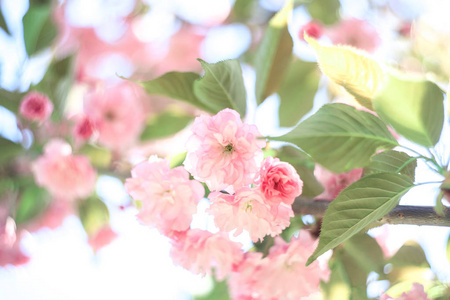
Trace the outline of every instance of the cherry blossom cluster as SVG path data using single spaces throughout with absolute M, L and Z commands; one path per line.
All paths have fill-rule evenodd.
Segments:
M 301 193 L 303 184 L 295 169 L 289 164 L 272 157 L 263 158 L 263 149 L 265 145 L 256 126 L 243 123 L 236 111 L 226 108 L 213 116 L 202 115 L 196 118 L 192 127 L 192 134 L 186 142 L 187 155 L 183 165 L 171 169 L 168 161 L 154 156 L 136 165 L 131 172 L 131 178 L 126 179 L 125 188 L 132 198 L 141 203 L 141 209 L 137 216 L 141 223 L 155 228 L 171 239 L 173 247 L 171 253 L 174 262 L 197 274 L 214 274 L 218 280 L 229 278 L 233 299 L 297 299 L 318 291 L 320 280 L 327 276 L 326 268 L 316 262 L 305 268 L 305 262 L 314 249 L 314 239 L 304 230 L 288 244 L 277 236 L 290 224 L 290 218 L 294 216 L 291 205 Z M 210 203 L 207 212 L 212 215 L 219 232 L 214 233 L 204 230 L 191 228 L 192 217 L 197 211 L 197 204 L 205 195 L 203 183 L 211 191 L 208 196 Z M 277 238 L 267 257 L 263 258 L 261 253 L 253 252 L 244 253 L 241 244 L 230 240 L 230 234 L 237 236 L 246 231 L 254 242 L 262 241 L 267 234 Z M 308 279 L 304 279 L 306 272 Z

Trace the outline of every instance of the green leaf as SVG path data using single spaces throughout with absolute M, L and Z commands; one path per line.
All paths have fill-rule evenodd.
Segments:
M 168 137 L 173 135 L 181 130 L 194 119 L 192 118 L 194 117 L 181 113 L 168 110 L 156 115 L 148 121 L 145 128 L 140 137 L 141 141 L 145 141 L 162 138 Z
M 109 222 L 109 212 L 105 204 L 101 200 L 96 197 L 92 197 L 80 202 L 78 209 L 80 219 L 84 228 L 88 235 L 98 232 L 102 228 Z
M 299 232 L 299 230 L 305 226 L 304 221 L 303 223 L 302 215 L 297 215 L 295 216 L 290 218 L 290 225 L 286 228 L 284 229 L 280 235 L 283 239 L 285 242 L 289 243 L 292 238 L 295 234 Z
M 315 114 L 301 123 L 286 135 L 278 137 L 272 137 L 268 139 L 289 142 L 295 144 L 311 156 L 314 160 L 335 173 L 340 173 L 368 165 L 371 157 L 375 152 L 381 148 L 392 148 L 398 145 L 398 143 L 380 119 L 369 113 L 357 110 L 353 107 L 343 104 L 334 103 L 325 105 Z
M 321 282 L 321 288 L 325 295 L 325 299 L 351 299 L 350 295 L 351 295 L 350 281 L 348 277 L 347 271 L 345 270 L 344 265 L 340 257 L 333 257 L 330 261 L 330 269 L 331 273 L 328 283 Z
M 436 198 L 436 200 L 435 204 L 434 209 L 437 215 L 438 215 L 441 217 L 445 217 L 445 212 L 446 208 L 442 202 L 442 200 L 444 196 L 444 193 L 441 189 Z
M 23 150 L 22 146 L 11 141 L 7 139 L 0 137 L 0 163 L 6 162 L 19 155 L 23 152 Z
M 354 263 L 368 275 L 372 271 L 376 272 L 379 274 L 383 274 L 385 264 L 383 252 L 378 243 L 372 237 L 365 233 L 361 233 L 355 235 L 349 239 L 343 244 L 343 248 L 345 252 Z
M 340 4 L 339 0 L 313 0 L 315 1 L 310 1 L 308 5 L 306 6 L 309 13 L 314 20 L 319 20 L 325 24 L 330 25 L 337 22 L 340 17 Z
M 55 59 L 48 68 L 42 80 L 33 88 L 47 95 L 54 104 L 54 111 L 52 115 L 53 119 L 57 121 L 61 119 L 65 111 L 67 97 L 74 80 L 74 74 L 73 70 L 74 64 L 74 55 L 59 59 Z
M 46 190 L 35 185 L 32 185 L 27 187 L 22 191 L 19 202 L 16 209 L 15 220 L 16 224 L 19 225 L 31 220 L 42 213 L 48 205 L 50 198 Z
M 42 4 L 32 2 L 30 5 L 29 9 L 23 18 L 23 30 L 25 46 L 28 56 L 31 56 L 43 49 L 50 46 L 57 34 L 56 27 L 52 24 L 51 7 L 52 9 L 51 2 Z
M 403 174 L 409 176 L 413 182 L 415 179 L 415 171 L 417 164 L 417 158 L 411 157 L 405 153 L 392 150 L 388 150 L 375 155 L 371 158 L 370 165 L 364 170 L 365 174 L 380 173 L 384 172 L 397 173 Z
M 227 60 L 212 64 L 206 62 L 200 59 L 198 59 L 205 71 L 205 75 L 200 79 L 194 82 L 194 93 L 203 104 L 208 107 L 216 113 L 226 108 L 230 108 L 236 110 L 244 118 L 246 111 L 246 91 L 244 85 L 241 66 L 237 60 Z
M 443 94 L 438 86 L 432 82 L 405 76 L 389 75 L 383 87 L 373 100 L 373 104 L 378 115 L 387 122 L 400 134 L 406 138 L 414 142 L 427 147 L 431 147 L 438 142 L 442 129 L 444 120 L 443 99 Z
M 0 28 L 1 28 L 9 35 L 11 35 L 11 32 L 9 30 L 5 20 L 3 12 L 0 7 Z
M 367 56 L 363 51 L 346 46 L 336 46 L 328 47 L 322 46 L 314 39 L 305 34 L 305 39 L 316 52 L 319 65 L 323 73 L 336 83 L 344 88 L 363 106 L 373 111 L 372 100 L 382 83 L 384 77 L 384 73 L 378 63 Z
M 377 173 L 362 178 L 343 190 L 336 199 L 331 202 L 324 216 L 318 246 L 307 262 L 307 266 L 328 250 L 332 249 L 362 230 L 369 224 L 390 212 L 398 203 L 401 197 L 410 189 L 414 186 L 411 180 L 408 176 L 389 173 Z
M 424 252 L 420 245 L 415 242 L 409 241 L 398 250 L 394 256 L 390 258 L 387 262 L 393 265 L 394 269 L 402 267 L 407 267 L 412 266 L 429 268 L 430 267 L 427 260 Z
M 303 182 L 302 195 L 304 197 L 310 197 L 312 198 L 322 193 L 324 190 L 323 186 L 319 183 L 314 175 L 314 165 L 311 161 L 311 158 L 309 157 L 301 151 L 291 146 L 284 146 L 278 150 L 277 157 L 282 161 L 290 163 L 296 170 L 300 177 Z
M 147 94 L 164 96 L 179 101 L 185 102 L 205 111 L 213 113 L 216 112 L 204 104 L 194 95 L 194 82 L 200 78 L 200 75 L 190 72 L 169 72 L 155 79 L 143 82 L 139 82 L 146 90 Z
M 228 286 L 226 281 L 225 280 L 220 282 L 213 279 L 213 287 L 211 291 L 206 295 L 200 296 L 196 296 L 195 295 L 194 300 L 230 300 L 230 298 L 228 292 Z
M 257 0 L 236 0 L 233 6 L 232 12 L 231 16 L 233 21 L 236 22 L 246 23 L 251 17 L 254 12 L 255 12 L 255 8 L 257 4 Z
M 187 155 L 187 152 L 183 152 L 178 154 L 177 154 L 171 157 L 170 162 L 170 168 L 174 168 L 182 165 Z
M 0 88 L 0 105 L 8 109 L 13 112 L 18 112 L 20 104 L 21 101 L 26 94 L 26 93 L 19 92 L 15 91 L 11 91 L 5 90 Z
M 80 150 L 80 154 L 87 156 L 94 167 L 99 168 L 108 169 L 111 164 L 112 158 L 112 154 L 110 150 L 105 148 L 102 148 L 96 145 L 89 144 L 85 144 Z
M 288 0 L 285 5 L 271 20 L 259 47 L 256 53 L 254 62 L 256 74 L 256 80 L 255 91 L 257 102 L 259 105 L 269 96 L 277 91 L 280 86 L 290 62 L 292 61 L 293 42 L 288 30 L 288 22 L 292 15 L 293 4 L 293 0 Z
M 286 75 L 278 91 L 278 94 L 280 98 L 279 117 L 281 127 L 288 127 L 295 126 L 305 114 L 309 112 L 313 107 L 314 98 L 317 92 L 320 76 L 316 64 L 299 60 L 295 60 L 289 67 Z

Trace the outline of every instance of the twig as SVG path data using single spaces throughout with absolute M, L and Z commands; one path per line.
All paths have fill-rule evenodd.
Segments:
M 378 220 L 379 223 L 384 224 L 405 224 L 414 225 L 437 226 L 445 226 L 450 227 L 450 211 L 447 207 L 444 212 L 444 216 L 437 215 L 432 206 L 417 206 L 399 205 L 392 210 L 389 214 Z M 330 201 L 320 199 L 316 200 L 308 198 L 298 197 L 293 204 L 293 209 L 295 214 L 306 214 L 323 217 Z

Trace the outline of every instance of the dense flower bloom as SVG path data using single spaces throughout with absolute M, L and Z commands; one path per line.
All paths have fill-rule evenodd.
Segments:
M 353 18 L 343 20 L 338 24 L 328 30 L 328 34 L 334 44 L 349 45 L 369 52 L 373 52 L 377 48 L 381 41 L 381 40 L 375 28 L 374 28 L 366 21 Z
M 35 121 L 44 121 L 48 119 L 53 111 L 53 105 L 47 96 L 38 92 L 34 91 L 27 94 L 23 99 L 20 105 L 19 111 L 22 116 L 30 120 Z
M 245 230 L 249 232 L 251 239 L 255 242 L 267 235 L 275 236 L 281 233 L 281 231 L 290 225 L 290 218 L 294 215 L 291 207 L 282 203 L 275 207 L 265 202 L 263 194 L 256 188 L 249 188 L 245 187 L 237 191 L 235 195 L 231 195 L 218 192 L 214 192 L 209 195 L 212 203 L 208 210 L 214 217 L 215 223 L 219 229 L 227 232 L 236 229 L 233 235 L 237 236 Z
M 47 143 L 44 149 L 44 155 L 40 156 L 32 165 L 32 169 L 37 184 L 47 189 L 55 198 L 69 200 L 84 198 L 88 197 L 94 190 L 97 175 L 95 170 L 91 165 L 88 159 L 84 156 L 76 156 L 72 155 L 72 150 L 69 144 L 62 140 L 54 139 Z
M 218 280 L 222 280 L 241 262 L 243 255 L 241 248 L 242 244 L 231 241 L 226 233 L 220 232 L 214 234 L 210 232 L 198 229 L 188 230 L 185 236 L 174 243 L 171 253 L 174 263 L 180 265 L 196 274 L 212 274 L 212 268 L 215 268 L 215 275 Z
M 115 239 L 117 238 L 117 233 L 114 232 L 109 225 L 102 227 L 98 232 L 97 232 L 89 237 L 88 243 L 92 248 L 95 252 L 109 244 Z
M 323 28 L 321 24 L 314 20 L 307 23 L 300 28 L 299 34 L 299 38 L 303 40 L 304 40 L 304 35 L 305 33 L 309 36 L 313 38 L 318 39 L 323 35 Z
M 258 171 L 263 158 L 263 154 L 261 148 L 265 145 L 264 141 L 258 139 L 259 133 L 255 125 L 243 124 L 237 112 L 230 109 L 224 109 L 214 116 L 209 116 L 203 115 L 196 118 L 192 128 L 193 134 L 189 139 L 186 146 L 188 153 L 184 163 L 188 171 L 197 179 L 206 183 L 211 190 L 218 190 L 233 186 L 234 190 L 253 183 L 254 178 Z
M 325 189 L 323 193 L 317 196 L 316 198 L 330 201 L 336 198 L 342 190 L 354 182 L 360 179 L 362 175 L 362 168 L 355 169 L 345 173 L 335 174 L 318 165 L 317 164 L 314 173 L 318 181 L 322 184 Z
M 278 204 L 281 202 L 290 205 L 294 202 L 295 198 L 301 194 L 303 183 L 296 171 L 288 162 L 281 162 L 278 158 L 274 158 L 269 156 L 263 162 L 260 172 L 260 176 L 257 182 L 261 190 L 265 197 L 266 201 L 272 204 Z
M 393 298 L 387 295 L 382 295 L 379 300 L 430 300 L 427 295 L 427 293 L 425 293 L 423 285 L 422 285 L 418 283 L 413 283 L 411 290 L 407 293 L 403 292 L 401 296 L 397 298 Z
M 285 243 L 279 236 L 275 240 L 275 245 L 271 248 L 268 256 L 262 259 L 256 254 L 249 254 L 244 261 L 231 276 L 229 282 L 231 293 L 234 299 L 246 299 L 245 296 L 249 299 L 268 300 L 276 299 L 283 300 L 296 300 L 301 299 L 319 291 L 319 286 L 321 279 L 326 280 L 329 275 L 329 271 L 325 265 L 321 265 L 319 261 L 314 262 L 306 268 L 305 263 L 314 250 L 316 243 L 307 231 L 300 231 L 299 237 L 294 239 L 289 243 Z
M 144 125 L 144 116 L 141 104 L 137 98 L 132 86 L 128 84 L 119 84 L 104 89 L 103 91 L 96 91 L 87 94 L 85 98 L 85 104 L 84 108 L 87 115 L 93 122 L 98 131 L 98 141 L 105 146 L 120 150 L 131 144 L 139 135 Z
M 188 229 L 192 220 L 192 215 L 197 211 L 197 204 L 204 195 L 204 188 L 200 182 L 193 180 L 189 180 L 189 173 L 182 167 L 178 167 L 171 169 L 168 161 L 153 156 L 147 161 L 142 162 L 134 167 L 131 172 L 132 178 L 127 179 L 125 185 L 126 190 L 134 199 L 142 202 L 142 209 L 137 217 L 144 223 L 148 225 L 154 226 L 165 234 L 171 234 L 171 231 L 184 231 Z

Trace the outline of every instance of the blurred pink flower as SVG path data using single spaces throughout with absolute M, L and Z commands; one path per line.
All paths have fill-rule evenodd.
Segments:
M 171 251 L 171 255 L 174 263 L 180 265 L 196 274 L 205 274 L 212 275 L 212 269 L 214 268 L 215 277 L 220 281 L 229 275 L 235 266 L 241 262 L 243 255 L 241 248 L 242 244 L 231 241 L 226 233 L 220 232 L 215 234 L 199 229 L 192 229 L 187 231 L 186 236 L 178 241 L 173 243 L 173 247 Z
M 73 134 L 77 143 L 85 142 L 85 141 L 89 140 L 94 133 L 96 128 L 94 123 L 88 116 L 84 115 L 80 115 L 76 117 L 76 122 L 73 128 Z
M 30 232 L 35 232 L 43 228 L 55 229 L 61 226 L 66 217 L 74 213 L 72 205 L 73 203 L 67 201 L 61 200 L 53 200 L 44 212 L 38 218 L 34 220 L 30 223 L 25 225 L 25 229 Z
M 197 179 L 205 182 L 212 191 L 224 189 L 232 185 L 235 191 L 244 186 L 252 184 L 258 171 L 263 158 L 263 154 L 261 149 L 265 146 L 265 141 L 257 139 L 260 135 L 255 125 L 243 124 L 238 113 L 230 109 L 225 109 L 213 116 L 203 115 L 195 119 L 192 129 L 193 134 L 188 140 L 186 145 L 188 153 L 184 163 L 188 171 Z
M 85 98 L 85 105 L 84 109 L 86 114 L 92 121 L 97 129 L 99 134 L 98 139 L 99 143 L 116 150 L 122 150 L 128 146 L 136 140 L 144 127 L 144 115 L 142 106 L 140 102 L 137 98 L 139 94 L 134 89 L 134 87 L 127 83 L 123 83 L 106 87 L 102 89 L 87 94 Z
M 294 202 L 295 198 L 301 194 L 303 183 L 293 166 L 286 162 L 282 162 L 277 158 L 269 157 L 265 159 L 259 172 L 260 176 L 256 182 L 264 195 L 266 202 L 277 205 L 281 202 L 290 205 Z
M 89 237 L 88 242 L 94 251 L 95 252 L 109 244 L 115 239 L 116 239 L 118 235 L 113 231 L 109 225 L 102 227 L 98 232 L 97 232 Z
M 3 267 L 9 264 L 16 266 L 22 265 L 27 263 L 30 259 L 29 257 L 24 254 L 20 248 L 20 240 L 17 240 L 12 247 L 4 246 L 0 246 L 0 267 Z
M 368 52 L 373 52 L 378 46 L 382 42 L 375 28 L 370 25 L 367 21 L 354 18 L 349 19 L 345 19 L 336 25 L 332 27 L 327 30 L 327 34 L 330 38 L 334 44 L 346 45 L 355 47 L 356 48 L 364 50 Z
M 44 149 L 44 154 L 37 159 L 32 165 L 32 170 L 37 184 L 47 189 L 55 198 L 67 200 L 71 200 L 85 198 L 91 195 L 94 190 L 97 176 L 96 171 L 91 165 L 88 159 L 84 156 L 76 156 L 72 155 L 72 150 L 69 144 L 62 140 L 54 139 L 48 142 Z
M 282 203 L 274 208 L 269 204 L 265 202 L 264 195 L 256 188 L 252 188 L 245 187 L 235 192 L 235 195 L 230 195 L 219 192 L 212 192 L 209 196 L 212 203 L 210 207 L 207 211 L 214 216 L 215 223 L 219 229 L 228 232 L 237 229 L 234 233 L 235 237 L 245 230 L 249 232 L 251 239 L 255 242 L 262 239 L 267 235 L 275 236 L 281 233 L 281 231 L 290 225 L 290 218 L 294 216 L 292 208 Z
M 236 268 L 236 272 L 232 273 L 229 281 L 230 289 L 233 299 L 246 299 L 245 297 L 254 297 L 247 299 L 269 300 L 277 299 L 290 300 L 297 300 L 310 295 L 319 291 L 320 280 L 328 280 L 330 272 L 325 264 L 321 264 L 317 260 L 307 267 L 305 265 L 308 258 L 313 252 L 317 242 L 313 240 L 308 232 L 301 230 L 299 234 L 298 238 L 293 238 L 290 243 L 284 242 L 279 236 L 275 240 L 275 244 L 270 250 L 269 255 L 262 259 L 260 254 L 252 254 L 248 255 L 241 265 Z
M 160 61 L 165 63 L 159 63 L 155 66 L 156 74 L 163 74 L 171 71 L 186 72 L 190 71 L 197 72 L 201 70 L 201 65 L 197 60 L 197 58 L 201 57 L 201 46 L 205 37 L 206 36 L 198 31 L 195 26 L 191 26 L 183 25 L 178 32 L 173 35 L 168 43 L 168 51 Z
M 381 294 L 380 300 L 431 300 L 428 297 L 427 293 L 425 293 L 423 285 L 422 285 L 418 283 L 413 283 L 411 290 L 408 293 L 404 292 L 401 296 L 397 298 L 393 298 L 388 295 L 383 294 L 382 296 Z
M 355 169 L 345 173 L 336 174 L 331 172 L 319 165 L 316 165 L 314 172 L 314 174 L 318 181 L 322 184 L 325 189 L 323 193 L 314 198 L 319 199 L 327 200 L 331 201 L 336 198 L 343 189 L 361 178 L 363 170 L 362 168 Z
M 312 20 L 301 27 L 299 33 L 299 38 L 304 41 L 304 35 L 305 33 L 309 36 L 315 39 L 319 39 L 323 34 L 324 30 L 323 27 L 318 21 Z
M 134 167 L 131 171 L 132 178 L 127 178 L 125 185 L 126 190 L 134 199 L 142 202 L 142 209 L 137 217 L 145 224 L 156 227 L 163 233 L 167 235 L 171 235 L 173 231 L 184 231 L 188 229 L 192 220 L 192 215 L 197 211 L 197 203 L 201 200 L 204 195 L 204 188 L 200 182 L 193 180 L 189 180 L 189 173 L 182 167 L 177 167 L 171 170 L 168 161 L 152 156 L 149 160 L 140 163 Z
M 22 100 L 19 110 L 21 115 L 27 119 L 34 121 L 39 121 L 41 122 L 47 120 L 51 115 L 53 111 L 53 105 L 47 96 L 38 92 L 34 91 L 27 94 Z

